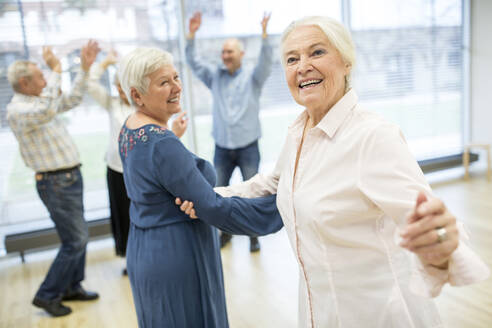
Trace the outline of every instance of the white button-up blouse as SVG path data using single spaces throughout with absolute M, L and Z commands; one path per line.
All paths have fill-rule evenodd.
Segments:
M 490 274 L 484 263 L 462 242 L 454 253 L 447 271 L 423 266 L 416 256 L 398 246 L 397 232 L 406 225 L 406 216 L 413 208 L 419 191 L 432 192 L 422 172 L 408 148 L 398 127 L 383 120 L 380 116 L 360 108 L 356 93 L 351 89 L 325 116 L 317 125 L 306 133 L 295 177 L 293 181 L 296 156 L 307 115 L 304 111 L 289 129 L 288 136 L 273 173 L 269 175 L 258 175 L 243 183 L 234 186 L 215 188 L 223 196 L 253 197 L 277 193 L 277 205 L 283 219 L 291 245 L 299 264 L 299 327 L 387 327 L 410 328 L 443 326 L 436 308 L 430 297 L 438 295 L 444 283 L 462 285 L 485 279 Z

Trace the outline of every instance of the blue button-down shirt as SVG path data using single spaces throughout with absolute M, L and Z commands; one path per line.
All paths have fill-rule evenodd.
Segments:
M 195 52 L 195 43 L 192 39 L 187 41 L 186 52 L 186 59 L 195 75 L 211 90 L 213 98 L 213 129 L 212 134 L 216 144 L 222 148 L 235 149 L 243 147 L 261 138 L 261 128 L 259 118 L 259 100 L 262 88 L 271 71 L 272 61 L 272 47 L 267 39 L 262 39 L 262 43 L 260 55 L 256 64 L 252 69 L 241 67 L 231 75 L 223 64 L 215 66 L 198 59 Z

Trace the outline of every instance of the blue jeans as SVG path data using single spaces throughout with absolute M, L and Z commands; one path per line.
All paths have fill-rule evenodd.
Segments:
M 258 140 L 244 147 L 235 149 L 228 149 L 215 145 L 214 164 L 217 176 L 217 181 L 216 186 L 228 186 L 230 179 L 235 168 L 239 167 L 244 181 L 249 179 L 258 173 L 260 159 L 260 155 L 258 145 Z M 228 233 L 222 232 L 223 237 L 229 235 Z
M 86 247 L 89 238 L 88 227 L 83 215 L 83 182 L 79 167 L 73 169 L 47 173 L 36 173 L 36 183 L 38 194 L 49 212 L 61 242 L 61 246 L 58 253 L 37 293 L 36 297 L 47 301 L 59 298 L 69 289 L 77 289 L 84 278 Z
M 228 149 L 220 147 L 216 144 L 214 158 L 214 164 L 217 175 L 217 181 L 216 186 L 228 186 L 230 179 L 235 168 L 239 167 L 244 181 L 249 179 L 258 173 L 260 159 L 260 155 L 258 145 L 258 140 L 244 147 L 235 149 Z

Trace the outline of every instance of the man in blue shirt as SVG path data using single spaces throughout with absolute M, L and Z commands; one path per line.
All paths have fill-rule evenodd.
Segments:
M 194 74 L 211 90 L 213 98 L 213 130 L 212 134 L 215 141 L 214 165 L 217 173 L 217 186 L 224 186 L 228 185 L 233 171 L 238 165 L 244 180 L 251 178 L 258 172 L 260 157 L 258 146 L 258 140 L 261 136 L 261 128 L 259 118 L 259 101 L 261 90 L 271 71 L 273 50 L 269 42 L 266 32 L 270 14 L 265 15 L 262 20 L 262 42 L 260 54 L 257 63 L 251 70 L 241 66 L 244 53 L 242 42 L 235 38 L 229 39 L 223 43 L 222 56 L 223 65 L 212 65 L 197 58 L 195 51 L 195 35 L 201 24 L 201 13 L 194 14 L 189 23 L 189 32 L 186 48 L 186 60 Z M 259 251 L 260 247 L 257 237 L 251 237 L 250 252 Z M 233 236 L 222 232 L 221 237 L 221 247 L 227 244 Z

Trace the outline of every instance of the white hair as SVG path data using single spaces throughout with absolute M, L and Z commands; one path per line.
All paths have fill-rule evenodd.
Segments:
M 136 105 L 135 104 L 131 96 L 131 89 L 134 88 L 141 94 L 146 94 L 150 83 L 149 75 L 156 71 L 164 66 L 173 64 L 173 57 L 169 52 L 154 48 L 141 47 L 134 50 L 122 58 L 119 64 L 118 72 L 117 72 L 120 82 L 121 87 L 132 105 Z
M 19 92 L 20 85 L 19 84 L 19 80 L 24 77 L 32 77 L 32 71 L 30 67 L 32 65 L 37 65 L 34 62 L 26 60 L 15 60 L 8 68 L 7 77 L 9 82 L 14 90 L 14 91 Z
M 284 31 L 281 37 L 282 62 L 285 67 L 285 59 L 283 58 L 284 48 L 284 44 L 290 33 L 300 26 L 317 26 L 326 36 L 330 42 L 337 50 L 340 54 L 345 64 L 350 65 L 351 69 L 349 73 L 346 77 L 346 91 L 350 89 L 351 81 L 351 74 L 356 62 L 356 56 L 355 47 L 350 33 L 343 24 L 332 18 L 324 16 L 308 16 L 294 21 L 288 25 L 288 26 Z

